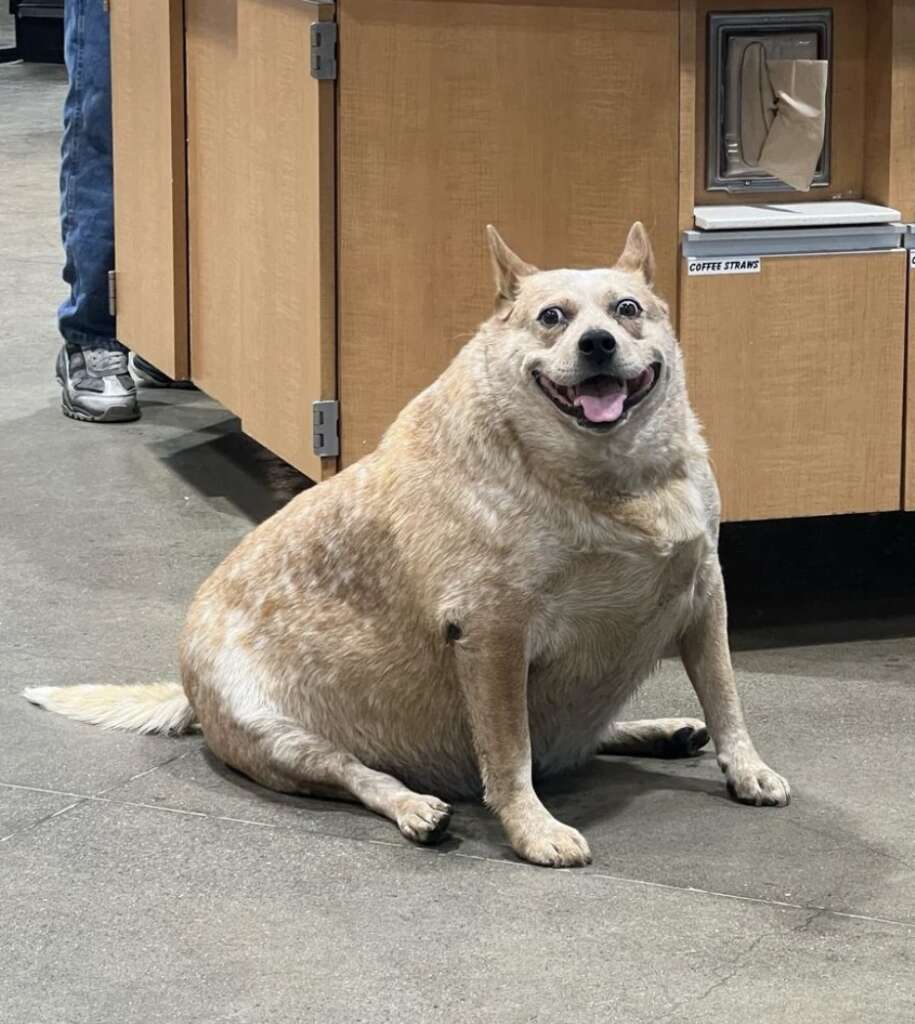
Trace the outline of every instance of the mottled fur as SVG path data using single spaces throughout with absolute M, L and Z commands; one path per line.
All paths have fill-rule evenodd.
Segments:
M 395 820 L 409 837 L 427 842 L 443 833 L 451 810 L 436 796 L 423 796 L 409 786 L 447 796 L 483 793 L 520 855 L 536 863 L 573 866 L 591 858 L 583 836 L 554 819 L 534 794 L 534 775 L 562 771 L 600 752 L 691 753 L 707 738 L 702 723 L 689 720 L 613 724 L 614 717 L 671 644 L 678 643 L 731 789 L 739 799 L 755 803 L 786 804 L 789 786 L 757 756 L 743 723 L 728 652 L 724 590 L 717 556 L 718 496 L 699 427 L 687 401 L 681 357 L 664 304 L 652 291 L 653 261 L 645 231 L 637 224 L 615 269 L 539 271 L 517 258 L 492 230 L 490 237 L 499 294 L 495 312 L 442 376 L 404 410 L 374 453 L 298 498 L 247 537 L 201 588 L 190 610 L 181 645 L 183 687 L 210 746 L 225 761 L 272 789 L 356 798 Z M 613 373 L 630 379 L 653 363 L 663 366 L 656 388 L 607 433 L 584 428 L 556 408 L 535 383 L 535 370 L 569 385 L 584 377 L 578 340 L 586 329 L 609 329 L 617 340 Z M 547 330 L 536 319 L 550 305 L 562 305 L 571 315 L 562 330 Z M 614 316 L 614 303 L 634 296 L 645 310 L 636 322 Z

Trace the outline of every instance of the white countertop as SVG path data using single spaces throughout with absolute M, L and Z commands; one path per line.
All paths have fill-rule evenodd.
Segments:
M 778 203 L 751 205 L 701 206 L 693 208 L 696 228 L 713 231 L 733 229 L 747 229 L 884 224 L 900 221 L 900 212 L 891 208 L 859 201 L 821 201 L 798 203 Z

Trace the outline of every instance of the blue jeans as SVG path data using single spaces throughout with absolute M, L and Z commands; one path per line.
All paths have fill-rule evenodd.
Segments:
M 65 103 L 61 169 L 61 228 L 65 255 L 64 280 L 70 287 L 70 295 L 58 310 L 60 332 L 68 343 L 82 347 L 122 348 L 116 340 L 116 326 L 108 305 L 108 273 L 114 266 L 113 186 L 109 17 L 102 0 L 65 0 L 64 42 L 69 88 Z

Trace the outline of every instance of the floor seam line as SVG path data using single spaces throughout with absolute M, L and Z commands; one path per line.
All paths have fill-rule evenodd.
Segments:
M 3 256 L 8 265 L 13 264 L 27 264 L 30 266 L 40 266 L 55 267 L 59 265 L 59 261 L 54 260 L 52 257 L 25 257 L 17 256 L 13 257 Z M 0 211 L 1 216 L 3 211 Z
M 145 778 L 155 773 L 160 769 L 176 762 L 194 752 L 189 748 L 160 763 L 136 773 L 128 778 L 120 781 L 91 795 L 89 799 L 101 799 L 123 787 L 140 779 Z
M 825 914 L 842 918 L 886 924 L 915 930 L 915 923 L 877 916 L 837 910 L 814 903 L 799 904 L 791 902 L 704 889 L 692 886 L 679 886 L 675 884 L 615 875 L 605 872 L 595 871 L 589 873 L 589 877 L 595 877 L 618 882 L 625 882 L 689 894 L 705 896 L 796 911 L 814 912 L 814 916 Z
M 42 787 L 31 786 L 20 784 L 9 783 L 0 781 L 0 788 L 29 792 L 41 793 L 75 798 L 82 800 L 91 799 L 91 794 L 87 794 Z
M 70 811 L 86 803 L 89 798 L 84 798 L 76 800 L 63 808 L 42 817 L 37 820 L 19 828 L 8 834 L 0 837 L 0 844 L 37 829 L 41 826 L 54 820 L 66 814 Z

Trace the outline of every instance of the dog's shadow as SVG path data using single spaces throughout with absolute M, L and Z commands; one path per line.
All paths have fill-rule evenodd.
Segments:
M 596 757 L 575 771 L 541 781 L 536 786 L 541 799 L 559 819 L 578 828 L 599 826 L 618 817 L 632 804 L 660 791 L 700 794 L 719 800 L 730 801 L 726 789 L 717 769 L 714 754 L 704 754 L 698 757 L 671 760 L 648 758 Z M 709 764 L 715 767 L 714 777 L 708 777 Z
M 692 794 L 728 802 L 729 798 L 712 754 L 669 762 L 662 759 L 597 757 L 576 770 L 538 781 L 535 787 L 543 802 L 560 821 L 582 830 L 598 829 L 623 815 L 631 805 L 661 792 Z M 254 800 L 306 813 L 311 817 L 327 816 L 328 830 L 359 839 L 367 829 L 373 837 L 387 827 L 377 815 L 357 803 L 278 793 L 263 787 L 223 763 L 204 746 L 203 755 L 211 769 L 232 786 L 245 790 Z M 482 843 L 490 856 L 515 858 L 508 847 L 500 822 L 479 800 L 454 801 L 454 815 L 449 832 L 437 849 L 442 852 L 456 851 L 464 846 L 478 848 Z

